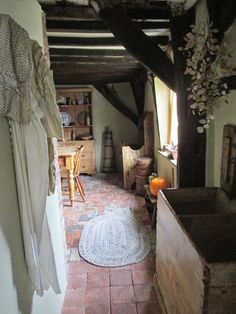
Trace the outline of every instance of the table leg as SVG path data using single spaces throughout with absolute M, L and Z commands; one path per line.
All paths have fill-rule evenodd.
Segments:
M 73 203 L 75 199 L 75 194 L 74 183 L 74 179 L 73 170 L 69 170 L 68 173 L 68 179 L 69 193 L 69 197 L 72 207 L 73 205 Z

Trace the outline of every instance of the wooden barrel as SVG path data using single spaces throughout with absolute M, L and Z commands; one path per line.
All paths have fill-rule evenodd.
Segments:
M 109 146 L 113 145 L 113 141 L 110 137 L 109 139 L 105 139 L 104 142 L 105 145 L 107 146 L 111 145 Z
M 148 157 L 139 157 L 137 160 L 137 165 L 135 165 L 139 168 L 144 168 L 151 167 L 153 163 L 153 159 Z
M 116 171 L 114 167 L 103 167 L 103 172 L 108 173 L 112 173 Z
M 104 148 L 104 158 L 113 158 L 114 156 L 114 150 L 113 146 L 107 145 L 105 145 Z
M 108 127 L 105 127 L 104 140 L 104 147 L 103 160 L 103 164 L 102 171 L 105 172 L 114 172 L 115 170 L 115 158 L 114 147 L 112 137 L 112 131 L 110 131 Z
M 106 133 L 105 131 L 105 140 L 108 139 L 112 139 L 112 132 L 111 131 L 107 131 Z
M 136 167 L 136 175 L 141 176 L 147 177 L 147 176 L 151 175 L 151 174 L 153 171 L 153 167 L 151 164 L 151 166 L 144 168 Z
M 145 194 L 145 190 L 144 185 L 148 183 L 148 177 L 145 177 L 136 175 L 136 194 L 139 196 L 144 196 Z
M 114 165 L 114 158 L 104 158 L 103 163 L 103 167 L 113 167 Z

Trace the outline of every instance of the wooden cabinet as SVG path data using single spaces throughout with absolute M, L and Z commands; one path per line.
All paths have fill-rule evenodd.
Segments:
M 57 89 L 57 101 L 61 115 L 62 119 L 64 136 L 64 140 L 80 140 L 84 138 L 89 139 L 89 137 L 93 138 L 92 110 L 92 89 L 88 88 L 78 89 L 73 89 L 67 88 L 65 89 Z
M 84 148 L 81 160 L 81 173 L 86 173 L 92 175 L 96 172 L 95 169 L 95 152 L 93 134 L 92 107 L 92 88 L 64 88 L 62 89 L 57 89 L 57 101 L 61 114 L 63 126 L 64 140 L 60 145 L 67 146 L 73 146 L 78 147 L 83 144 Z
M 82 145 L 84 146 L 84 149 L 81 156 L 80 173 L 85 173 L 91 175 L 95 174 L 96 170 L 95 163 L 95 157 L 94 140 L 78 140 L 73 141 L 66 141 L 60 142 L 60 146 L 77 147 L 78 147 Z

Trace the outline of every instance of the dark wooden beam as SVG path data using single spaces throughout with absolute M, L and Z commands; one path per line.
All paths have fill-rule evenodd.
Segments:
M 76 49 L 58 48 L 49 48 L 50 56 L 59 56 L 57 55 L 64 56 L 84 56 L 89 57 L 87 56 L 100 57 L 112 57 L 110 58 L 120 57 L 125 56 L 123 57 L 130 56 L 131 56 L 130 53 L 123 49 L 116 50 L 114 49 Z
M 55 71 L 60 72 L 65 74 L 69 73 L 73 74 L 74 73 L 83 73 L 85 74 L 90 73 L 88 74 L 97 73 L 108 73 L 108 72 L 112 73 L 116 72 L 121 73 L 125 73 L 128 71 L 137 69 L 138 70 L 140 69 L 140 65 L 136 63 L 132 63 L 128 64 L 127 63 L 123 63 L 123 65 L 118 63 L 114 64 L 110 63 L 87 63 L 75 62 L 61 61 L 57 61 L 55 62 L 51 62 L 51 66 Z
M 96 84 L 94 87 L 110 102 L 112 106 L 118 110 L 118 111 L 124 115 L 130 120 L 137 126 L 138 124 L 138 117 L 127 107 L 126 106 L 119 97 L 115 90 L 109 88 L 105 85 L 102 85 Z
M 162 50 L 162 49 L 155 44 L 150 37 L 146 36 L 135 24 L 133 24 L 126 11 L 122 6 L 118 5 L 111 8 L 105 8 L 100 10 L 100 15 L 104 20 L 106 24 L 112 32 L 122 43 L 129 52 L 138 60 L 145 66 L 158 76 L 170 89 L 175 90 L 175 78 L 174 76 L 175 72 L 173 63 L 171 61 Z
M 170 16 L 170 12 L 169 7 L 165 4 L 167 3 L 162 3 L 164 4 L 162 8 L 161 7 L 157 8 L 144 8 L 146 7 L 138 8 L 128 8 L 127 11 L 131 19 L 138 20 L 158 20 L 156 19 L 163 20 L 168 20 Z
M 56 20 L 65 20 L 73 18 L 83 20 L 94 19 L 98 19 L 97 14 L 92 7 L 84 6 L 63 5 L 46 5 L 42 4 L 41 6 L 43 11 L 45 12 L 47 20 L 51 19 Z
M 222 91 L 223 89 L 225 90 L 226 88 L 227 92 L 230 92 L 232 90 L 236 90 L 236 75 L 234 75 L 227 77 L 222 77 L 220 80 L 222 81 L 218 84 L 221 86 L 222 86 Z
M 68 75 L 58 74 L 54 73 L 54 81 L 56 85 L 64 85 L 68 86 L 75 85 L 92 85 L 101 84 L 118 83 L 129 82 L 133 78 L 135 74 L 134 73 L 118 74 L 117 73 L 110 75 L 112 74 L 108 74 L 84 75 L 85 74 L 80 75 L 76 74 L 77 75 Z
M 61 5 L 41 5 L 43 10 L 46 14 L 47 20 L 69 20 L 73 19 L 86 20 L 96 20 L 99 18 L 93 8 L 85 6 Z M 142 20 L 169 20 L 169 10 L 167 4 L 164 5 L 160 5 L 155 8 L 128 8 L 128 13 L 131 19 Z
M 95 63 L 99 64 L 104 63 L 116 64 L 120 64 L 121 68 L 124 64 L 138 64 L 139 62 L 135 59 L 133 57 L 125 56 L 119 56 L 115 57 L 103 56 L 96 57 L 92 56 L 87 56 L 61 55 L 51 55 L 50 57 L 50 61 L 53 62 L 62 62 L 66 61 L 73 62 L 79 62 L 87 64 L 91 63 Z
M 47 20 L 47 24 L 46 22 L 48 32 L 91 32 L 98 33 L 107 32 L 109 31 L 107 27 L 103 21 L 101 20 L 66 20 L 68 21 L 62 20 Z M 140 28 L 146 30 L 150 30 L 169 29 L 170 25 L 169 21 L 155 21 L 151 22 L 147 21 L 140 21 L 138 22 L 133 22 Z
M 91 37 L 93 38 L 87 37 L 53 37 L 49 36 L 48 39 L 49 47 L 55 45 L 63 45 L 68 46 L 68 48 L 71 46 L 79 45 L 84 46 L 94 46 L 98 45 L 99 46 L 117 46 L 122 45 L 120 41 L 116 38 L 112 37 L 99 37 L 101 38 L 95 37 Z M 169 38 L 168 36 L 152 36 L 151 38 L 154 43 L 157 44 L 164 45 L 168 44 Z
M 122 82 L 129 82 L 139 73 L 140 69 L 129 69 L 125 71 L 104 71 L 102 72 L 96 71 L 84 73 L 84 71 L 77 70 L 72 72 L 73 71 L 68 71 L 64 74 L 64 70 L 62 71 L 60 66 L 52 67 L 53 72 L 53 76 L 56 84 L 64 85 L 84 85 L 91 84 L 89 85 L 98 84 L 104 84 Z
M 210 19 L 213 24 L 213 27 L 217 28 L 219 32 L 221 37 L 222 37 L 224 32 L 230 27 L 235 19 L 236 15 L 236 1 L 234 0 L 229 0 L 225 1 L 219 0 L 207 0 L 207 3 L 209 14 Z
M 145 84 L 147 80 L 147 72 L 143 70 L 131 81 L 131 85 L 135 100 L 136 104 L 137 112 L 138 112 L 138 116 L 141 117 L 143 116 L 144 109 L 145 91 Z
M 184 187 L 205 186 L 205 167 L 206 137 L 205 133 L 201 134 L 197 133 L 197 128 L 199 119 L 199 115 L 193 115 L 190 106 L 190 104 L 187 98 L 187 93 L 186 89 L 191 86 L 191 77 L 184 74 L 186 66 L 186 61 L 182 53 L 177 48 L 184 46 L 184 37 L 187 32 L 189 32 L 190 26 L 193 22 L 194 16 L 192 11 L 188 12 L 183 16 L 177 16 L 173 17 L 171 31 L 172 41 L 172 45 L 174 56 L 174 60 L 176 67 L 177 88 L 176 90 L 177 94 L 178 134 L 178 183 L 179 187 Z

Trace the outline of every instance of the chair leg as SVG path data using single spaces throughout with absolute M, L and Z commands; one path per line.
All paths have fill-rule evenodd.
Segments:
M 78 189 L 79 189 L 80 194 L 83 201 L 84 202 L 85 201 L 84 196 L 84 192 L 82 187 L 81 184 L 80 179 L 79 181 L 78 177 L 75 177 Z
M 78 175 L 77 177 L 76 177 L 79 182 L 79 183 L 81 187 L 81 189 L 83 193 L 83 195 L 85 195 L 84 188 L 83 184 L 80 179 Z

